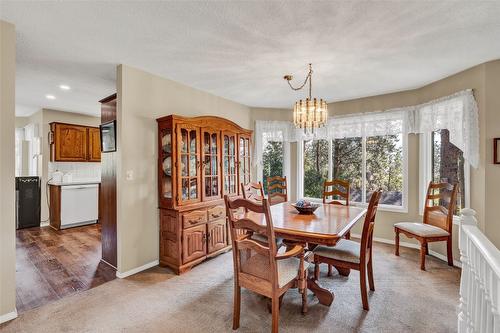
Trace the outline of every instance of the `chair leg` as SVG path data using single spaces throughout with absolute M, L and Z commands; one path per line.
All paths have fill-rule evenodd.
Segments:
M 395 228 L 395 255 L 398 256 L 399 256 L 399 229 Z
M 279 297 L 276 296 L 272 298 L 272 333 L 278 333 L 279 319 Z
M 319 261 L 315 260 L 314 276 L 315 280 L 319 280 L 320 270 L 320 265 Z
M 240 320 L 240 315 L 241 295 L 241 287 L 236 285 L 235 284 L 234 293 L 234 299 L 233 320 L 233 330 L 235 330 L 239 328 Z
M 454 266 L 453 263 L 452 239 L 451 236 L 450 236 L 447 241 L 447 251 L 448 265 L 450 266 Z
M 308 309 L 307 306 L 307 287 L 304 287 L 302 291 L 302 313 L 305 314 L 306 314 Z M 305 274 L 305 281 L 307 281 L 307 274 L 308 274 L 306 269 Z
M 328 271 L 327 276 L 331 277 L 332 275 L 332 265 L 328 264 Z
M 370 259 L 368 262 L 368 279 L 370 290 L 375 291 L 374 281 L 373 274 L 372 260 L 372 256 L 370 252 Z M 370 251 L 371 253 L 371 250 Z
M 350 240 L 351 238 L 351 234 L 349 230 L 345 235 L 344 238 Z
M 425 261 L 427 249 L 428 246 L 426 241 L 425 240 L 421 242 L 420 257 L 421 255 L 421 270 L 425 271 Z
M 362 302 L 363 306 L 363 309 L 368 311 L 369 309 L 368 299 L 366 281 L 366 264 L 362 265 L 360 268 L 360 285 Z

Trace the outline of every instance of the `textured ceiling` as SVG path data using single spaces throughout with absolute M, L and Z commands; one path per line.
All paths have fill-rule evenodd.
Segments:
M 15 24 L 17 31 L 17 115 L 25 115 L 44 107 L 94 114 L 100 114 L 97 100 L 115 91 L 115 67 L 122 62 L 250 106 L 271 107 L 290 107 L 294 100 L 306 92 L 292 92 L 281 77 L 290 72 L 302 81 L 309 61 L 314 67 L 313 94 L 329 101 L 341 100 L 413 88 L 441 78 L 485 61 L 500 58 L 500 3 L 475 1 L 429 2 L 420 1 L 388 2 L 301 2 L 287 1 L 259 2 L 222 1 L 184 2 L 17 2 L 0 1 L 0 17 Z M 73 89 L 67 93 L 58 89 L 58 84 L 69 84 Z M 46 93 L 57 97 L 52 102 L 46 99 Z

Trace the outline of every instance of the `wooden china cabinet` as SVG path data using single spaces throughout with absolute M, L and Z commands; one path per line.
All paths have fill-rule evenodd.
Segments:
M 240 195 L 240 182 L 248 183 L 250 179 L 251 159 L 251 139 L 252 131 L 244 129 L 229 120 L 212 116 L 206 116 L 190 118 L 174 115 L 158 118 L 158 182 L 160 214 L 160 264 L 172 268 L 178 275 L 208 258 L 229 250 L 230 246 L 229 234 L 223 198 L 224 194 L 235 196 Z

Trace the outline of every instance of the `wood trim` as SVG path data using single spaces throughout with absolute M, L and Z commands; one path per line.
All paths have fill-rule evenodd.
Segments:
M 191 117 L 187 117 L 176 115 L 169 115 L 157 119 L 157 122 L 162 122 L 171 119 L 179 123 L 186 122 L 201 127 L 229 128 L 230 127 L 237 131 L 251 136 L 254 131 L 243 128 L 237 124 L 230 120 L 221 117 L 215 116 L 205 116 Z
M 55 229 L 59 231 L 61 224 L 61 214 L 60 216 L 61 208 L 61 186 L 58 186 L 49 184 L 49 203 L 50 201 L 49 214 L 50 226 Z
M 99 103 L 104 104 L 117 99 L 117 94 L 115 93 L 111 95 L 104 98 L 100 100 L 99 99 Z

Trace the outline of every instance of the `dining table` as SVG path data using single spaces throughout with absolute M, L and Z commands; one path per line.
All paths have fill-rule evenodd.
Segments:
M 271 206 L 271 215 L 275 236 L 290 242 L 300 243 L 310 250 L 319 245 L 333 246 L 348 233 L 355 224 L 365 216 L 366 212 L 366 208 L 352 205 L 347 206 L 332 204 L 326 204 L 318 203 L 319 207 L 311 214 L 300 214 L 293 205 L 293 202 L 284 202 Z M 326 289 L 314 278 L 314 274 L 308 274 L 307 286 L 316 296 L 320 304 L 330 306 L 334 299 L 334 295 L 333 291 Z M 262 225 L 266 225 L 264 214 L 255 213 L 249 211 L 244 215 L 248 218 Z M 348 271 L 337 268 L 342 275 L 349 275 Z

